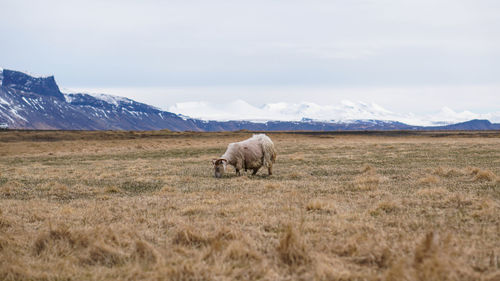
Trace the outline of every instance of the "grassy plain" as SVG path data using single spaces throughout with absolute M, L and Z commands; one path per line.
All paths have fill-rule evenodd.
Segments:
M 237 178 L 232 172 L 223 179 L 214 179 L 210 160 L 222 154 L 228 143 L 245 139 L 252 133 L 92 132 L 0 132 L 0 280 L 496 280 L 500 280 L 500 132 L 466 133 L 297 134 L 269 133 L 279 151 L 273 176 L 268 177 L 263 168 L 256 176 L 246 175 Z

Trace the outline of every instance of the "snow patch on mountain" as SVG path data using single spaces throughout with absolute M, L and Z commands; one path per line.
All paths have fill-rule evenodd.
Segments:
M 10 105 L 10 103 L 4 99 L 0 97 L 0 104 L 9 105 Z
M 74 97 L 70 94 L 63 93 L 65 94 L 63 94 L 65 99 L 65 100 L 67 103 L 71 103 L 74 99 Z
M 21 108 L 16 106 L 14 107 L 13 107 L 9 109 L 12 114 L 13 115 L 17 118 L 24 120 L 22 121 L 27 121 L 27 119 L 22 116 L 18 113 L 18 110 L 21 110 Z
M 104 101 L 110 104 L 117 106 L 121 103 L 130 103 L 132 102 L 128 99 L 124 97 L 117 96 L 105 94 L 94 94 L 90 93 L 88 94 L 96 98 Z
M 100 93 L 86 93 L 88 92 L 83 93 L 66 88 L 62 88 L 66 102 L 70 103 L 75 100 L 75 96 L 73 95 L 81 94 L 88 95 L 112 105 L 117 106 L 118 106 L 122 103 L 124 103 L 128 104 L 133 103 L 133 101 L 125 97 L 119 96 Z

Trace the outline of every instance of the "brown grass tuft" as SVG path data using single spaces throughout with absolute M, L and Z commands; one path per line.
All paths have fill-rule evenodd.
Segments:
M 8 219 L 4 217 L 1 214 L 0 216 L 0 230 L 11 227 L 12 226 L 12 222 Z
M 375 173 L 376 171 L 376 170 L 373 166 L 366 164 L 361 168 L 360 172 L 363 173 Z
M 380 202 L 374 210 L 370 211 L 370 214 L 374 216 L 379 215 L 383 213 L 387 214 L 391 213 L 395 213 L 397 211 L 401 208 L 399 204 L 395 202 L 391 201 L 382 201 L 384 202 Z
M 5 264 L 5 265 L 0 262 L 0 280 L 6 281 L 29 280 L 37 280 L 30 271 L 26 266 L 19 262 L 15 263 Z
M 123 191 L 120 188 L 114 185 L 110 186 L 107 186 L 105 190 L 105 193 L 116 194 L 120 193 Z
M 57 256 L 65 256 L 72 253 L 75 249 L 79 249 L 88 247 L 90 243 L 90 239 L 87 235 L 80 233 L 75 233 L 71 232 L 66 226 L 61 226 L 55 229 L 51 229 L 47 232 L 41 232 L 35 240 L 33 246 L 34 254 L 39 256 L 45 253 L 50 256 L 52 255 Z
M 365 191 L 372 191 L 378 189 L 379 185 L 382 181 L 382 177 L 376 173 L 376 169 L 373 166 L 369 165 L 365 165 L 361 168 L 360 172 L 363 174 L 356 176 L 353 182 L 353 184 L 354 190 Z
M 175 244 L 189 246 L 199 247 L 204 246 L 210 243 L 210 238 L 209 238 L 205 235 L 200 233 L 192 228 L 187 227 L 182 229 L 177 232 L 173 239 L 173 243 Z
M 289 224 L 286 226 L 281 235 L 277 249 L 277 251 L 281 261 L 289 266 L 294 267 L 308 264 L 312 261 L 307 246 L 301 233 Z
M 52 189 L 51 187 L 53 193 L 56 194 L 63 194 L 68 192 L 68 186 L 60 183 L 55 183 L 54 185 L 53 183 Z
M 174 264 L 169 266 L 164 269 L 165 272 L 158 277 L 157 280 L 191 280 L 195 281 L 204 280 L 214 280 L 213 276 L 211 276 L 211 271 L 207 269 L 196 265 L 187 261 L 185 262 L 179 262 L 178 264 Z
M 476 205 L 476 210 L 472 213 L 472 217 L 479 221 L 486 221 L 494 222 L 498 216 L 498 215 L 500 211 L 500 204 L 491 199 L 487 198 L 486 199 L 480 200 L 474 202 L 474 205 Z M 500 259 L 498 264 L 500 265 Z
M 165 185 L 156 193 L 161 194 L 175 192 L 178 190 L 174 187 L 170 185 Z
M 297 172 L 293 172 L 288 175 L 289 180 L 290 179 L 295 180 L 299 180 L 304 178 L 305 176 L 305 174 Z
M 459 276 L 457 270 L 457 262 L 448 248 L 450 242 L 448 237 L 442 240 L 437 232 L 430 232 L 425 237 L 421 243 L 416 248 L 414 254 L 413 265 L 416 270 L 418 280 L 458 280 Z
M 448 235 L 443 238 L 436 232 L 429 232 L 415 248 L 412 258 L 406 257 L 393 264 L 386 274 L 385 280 L 420 280 L 437 281 L 474 280 L 478 276 L 472 271 L 470 267 L 464 264 L 451 242 L 451 236 Z
M 266 188 L 272 190 L 277 189 L 281 189 L 282 185 L 278 183 L 269 183 L 265 185 Z
M 12 181 L 7 181 L 7 182 L 0 186 L 0 196 L 4 196 L 8 197 L 13 196 L 21 191 L 23 186 L 21 182 L 14 180 L 10 180 Z
M 427 198 L 441 198 L 449 194 L 448 190 L 446 188 L 442 187 L 430 187 L 428 188 L 423 188 L 418 190 L 416 194 L 422 197 Z
M 308 211 L 321 210 L 325 207 L 325 203 L 323 201 L 316 199 L 309 201 L 306 205 L 306 210 Z
M 126 260 L 126 256 L 122 253 L 114 249 L 107 245 L 100 243 L 90 246 L 88 257 L 81 260 L 84 264 L 93 265 L 101 265 L 105 266 L 110 267 L 123 264 Z
M 262 256 L 256 251 L 252 249 L 245 243 L 240 240 L 236 240 L 229 243 L 224 253 L 224 259 L 227 260 L 238 261 L 247 263 L 251 261 L 255 261 L 258 262 L 262 260 Z
M 312 199 L 306 204 L 305 209 L 308 211 L 329 211 L 332 209 L 330 204 L 327 201 L 319 199 Z
M 439 238 L 440 240 L 439 234 L 438 234 L 434 232 L 429 232 L 422 241 L 416 248 L 414 254 L 414 263 L 416 264 L 420 264 L 425 260 L 431 257 L 436 255 L 440 249 L 438 249 L 439 247 Z
M 219 229 L 212 239 L 212 240 L 221 241 L 227 241 L 239 239 L 241 237 L 240 233 L 237 232 L 233 229 L 226 227 L 221 227 L 223 228 Z
M 498 177 L 495 174 L 495 173 L 488 169 L 483 169 L 476 167 L 467 167 L 465 170 L 466 173 L 472 176 L 474 181 L 488 181 L 492 182 L 494 181 L 498 181 Z
M 131 259 L 134 260 L 139 263 L 148 265 L 151 264 L 156 264 L 159 258 L 159 255 L 151 245 L 146 242 L 141 240 L 137 240 L 136 242 L 135 240 L 135 246 L 134 250 L 131 255 Z
M 477 175 L 481 170 L 480 168 L 474 167 L 467 167 L 465 170 L 466 173 L 470 175 Z
M 364 174 L 355 178 L 354 182 L 354 186 L 356 190 L 365 191 L 370 191 L 375 190 L 378 188 L 381 181 L 381 177 L 379 175 L 375 174 Z
M 459 194 L 450 194 L 446 199 L 447 203 L 455 208 L 462 209 L 467 208 L 473 204 L 473 201 L 471 197 L 466 194 L 462 194 L 458 193 Z
M 464 172 L 458 169 L 449 167 L 444 167 L 440 166 L 436 168 L 435 168 L 433 172 L 433 174 L 443 177 L 453 177 L 460 176 L 464 175 Z
M 424 177 L 420 179 L 419 179 L 418 183 L 422 185 L 428 185 L 437 184 L 439 182 L 439 178 L 438 178 L 435 176 L 429 175 Z
M 475 181 L 489 181 L 491 182 L 496 180 L 497 178 L 495 174 L 492 171 L 488 170 L 479 170 L 475 175 L 473 179 Z
M 0 237 L 0 252 L 7 248 L 9 244 L 9 243 L 8 239 L 4 237 Z
M 359 233 L 351 236 L 345 241 L 336 244 L 333 251 L 339 256 L 347 258 L 351 261 L 359 265 L 365 265 L 376 266 L 380 268 L 386 268 L 391 262 L 393 258 L 393 246 L 389 245 L 385 239 L 378 239 L 371 234 L 365 233 Z
M 73 239 L 71 234 L 67 228 L 61 228 L 59 229 L 51 230 L 47 233 L 40 234 L 35 240 L 34 245 L 34 254 L 39 255 L 47 249 L 52 246 L 59 241 L 64 241 L 69 243 L 70 245 L 73 244 Z

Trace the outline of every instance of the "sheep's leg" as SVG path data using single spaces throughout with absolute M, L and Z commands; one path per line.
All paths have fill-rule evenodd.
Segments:
M 268 174 L 271 175 L 272 175 L 272 166 L 269 166 L 268 169 Z
M 239 160 L 235 166 L 236 174 L 238 176 L 240 176 L 241 175 L 240 170 L 244 169 L 244 166 L 242 162 L 240 161 Z
M 256 175 L 257 171 L 258 173 L 259 168 L 254 168 L 253 171 L 252 175 Z

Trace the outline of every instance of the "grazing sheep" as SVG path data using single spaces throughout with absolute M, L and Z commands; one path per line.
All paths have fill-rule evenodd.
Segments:
M 214 174 L 216 178 L 221 178 L 226 170 L 227 163 L 235 167 L 236 173 L 239 176 L 242 169 L 246 171 L 249 169 L 253 170 L 252 175 L 255 175 L 259 169 L 263 166 L 267 167 L 269 175 L 272 175 L 272 167 L 276 157 L 276 152 L 273 143 L 269 137 L 264 134 L 257 134 L 246 140 L 239 142 L 229 144 L 225 153 L 218 159 L 213 159 L 212 162 L 214 166 Z

